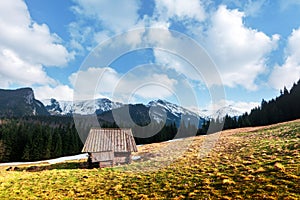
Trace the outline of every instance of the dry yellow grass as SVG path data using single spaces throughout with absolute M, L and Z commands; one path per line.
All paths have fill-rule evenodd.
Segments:
M 26 171 L 28 166 L 20 166 L 21 171 L 5 171 L 5 168 L 0 168 L 0 199 L 113 199 L 117 198 L 128 199 L 227 199 L 300 199 L 300 120 L 264 127 L 259 127 L 229 130 L 221 132 L 217 135 L 186 138 L 182 140 L 139 146 L 139 152 L 135 154 L 142 158 L 128 165 L 102 169 L 84 169 L 84 162 L 69 162 L 53 165 L 38 165 L 35 173 Z M 214 147 L 210 152 L 203 151 L 204 148 Z M 217 138 L 217 143 L 213 142 Z

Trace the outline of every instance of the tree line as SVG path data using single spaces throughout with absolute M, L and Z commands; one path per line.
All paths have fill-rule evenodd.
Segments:
M 83 144 L 78 134 L 74 123 L 72 117 L 54 116 L 26 116 L 28 117 L 0 119 L 0 162 L 9 162 L 32 161 L 42 160 L 78 154 L 82 151 Z M 187 125 L 183 121 L 178 129 L 175 123 L 163 124 L 157 122 L 146 128 L 140 128 L 148 124 L 141 124 L 131 127 L 133 132 L 134 137 L 137 144 L 146 144 L 165 141 L 177 138 L 192 136 L 195 136 L 198 132 L 196 126 L 189 123 Z M 118 128 L 117 124 L 112 122 L 99 121 L 102 128 Z M 86 131 L 86 137 L 90 128 L 87 124 Z M 158 130 L 157 127 L 161 127 Z
M 83 145 L 78 135 L 74 124 L 70 123 L 54 123 L 51 120 L 51 123 L 45 122 L 42 117 L 40 122 L 38 118 L 30 118 L 30 120 L 22 118 L 18 119 L 2 119 L 0 126 L 0 162 L 30 161 L 42 160 L 47 159 L 76 154 L 80 153 Z M 65 120 L 65 118 L 60 118 L 60 120 Z M 46 121 L 51 119 L 48 118 Z
M 274 99 L 267 101 L 263 99 L 260 106 L 253 109 L 251 111 L 248 115 L 248 113 L 243 114 L 242 116 L 236 117 L 225 116 L 224 121 L 224 129 L 238 128 L 241 127 L 257 126 L 268 125 L 281 122 L 288 121 L 300 118 L 300 79 L 298 82 L 293 84 L 292 88 L 289 90 L 285 87 L 280 91 L 280 95 Z
M 132 127 L 131 127 L 134 138 L 137 145 L 142 144 L 147 144 L 161 142 L 179 138 L 194 136 L 202 134 L 201 129 L 198 129 L 194 124 L 188 123 L 186 124 L 183 120 L 178 128 L 175 122 L 167 124 L 163 124 L 162 122 L 155 122 L 148 126 L 148 124 L 140 123 Z M 105 123 L 100 127 L 105 128 L 119 128 L 119 126 L 114 123 Z

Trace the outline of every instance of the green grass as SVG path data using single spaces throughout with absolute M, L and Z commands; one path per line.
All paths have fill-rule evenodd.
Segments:
M 241 133 L 231 134 L 223 133 L 212 151 L 205 157 L 198 157 L 204 137 L 196 137 L 170 143 L 153 144 L 140 147 L 138 155 L 142 155 L 142 160 L 134 162 L 130 165 L 101 169 L 85 169 L 85 162 L 69 162 L 52 165 L 40 165 L 32 172 L 26 171 L 28 167 L 20 167 L 20 171 L 5 171 L 5 168 L 0 168 L 0 199 L 135 199 L 231 199 L 300 199 L 300 120 L 294 122 L 266 127 L 255 131 Z M 175 154 L 182 149 L 186 150 L 184 154 Z

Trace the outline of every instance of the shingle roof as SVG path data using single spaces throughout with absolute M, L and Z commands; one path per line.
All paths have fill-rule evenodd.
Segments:
M 95 128 L 91 128 L 91 129 L 84 145 L 82 152 L 102 152 L 106 151 L 123 152 L 137 152 L 137 149 L 131 129 L 113 129 Z

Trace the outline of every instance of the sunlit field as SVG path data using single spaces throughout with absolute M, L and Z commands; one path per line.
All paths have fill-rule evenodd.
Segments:
M 6 171 L 7 167 L 0 167 L 0 199 L 81 199 L 114 199 L 118 198 L 127 199 L 183 199 L 187 198 L 194 199 L 300 199 L 300 120 L 264 127 L 249 128 L 229 130 L 222 132 L 218 141 L 211 152 L 203 158 L 199 156 L 200 147 L 208 136 L 193 137 L 171 142 L 159 143 L 141 146 L 135 156 L 141 157 L 129 165 L 117 166 L 112 168 L 92 169 L 87 169 L 85 160 L 61 163 L 52 165 L 43 164 L 32 166 L 19 166 L 13 171 Z M 181 153 L 176 155 L 176 151 Z

